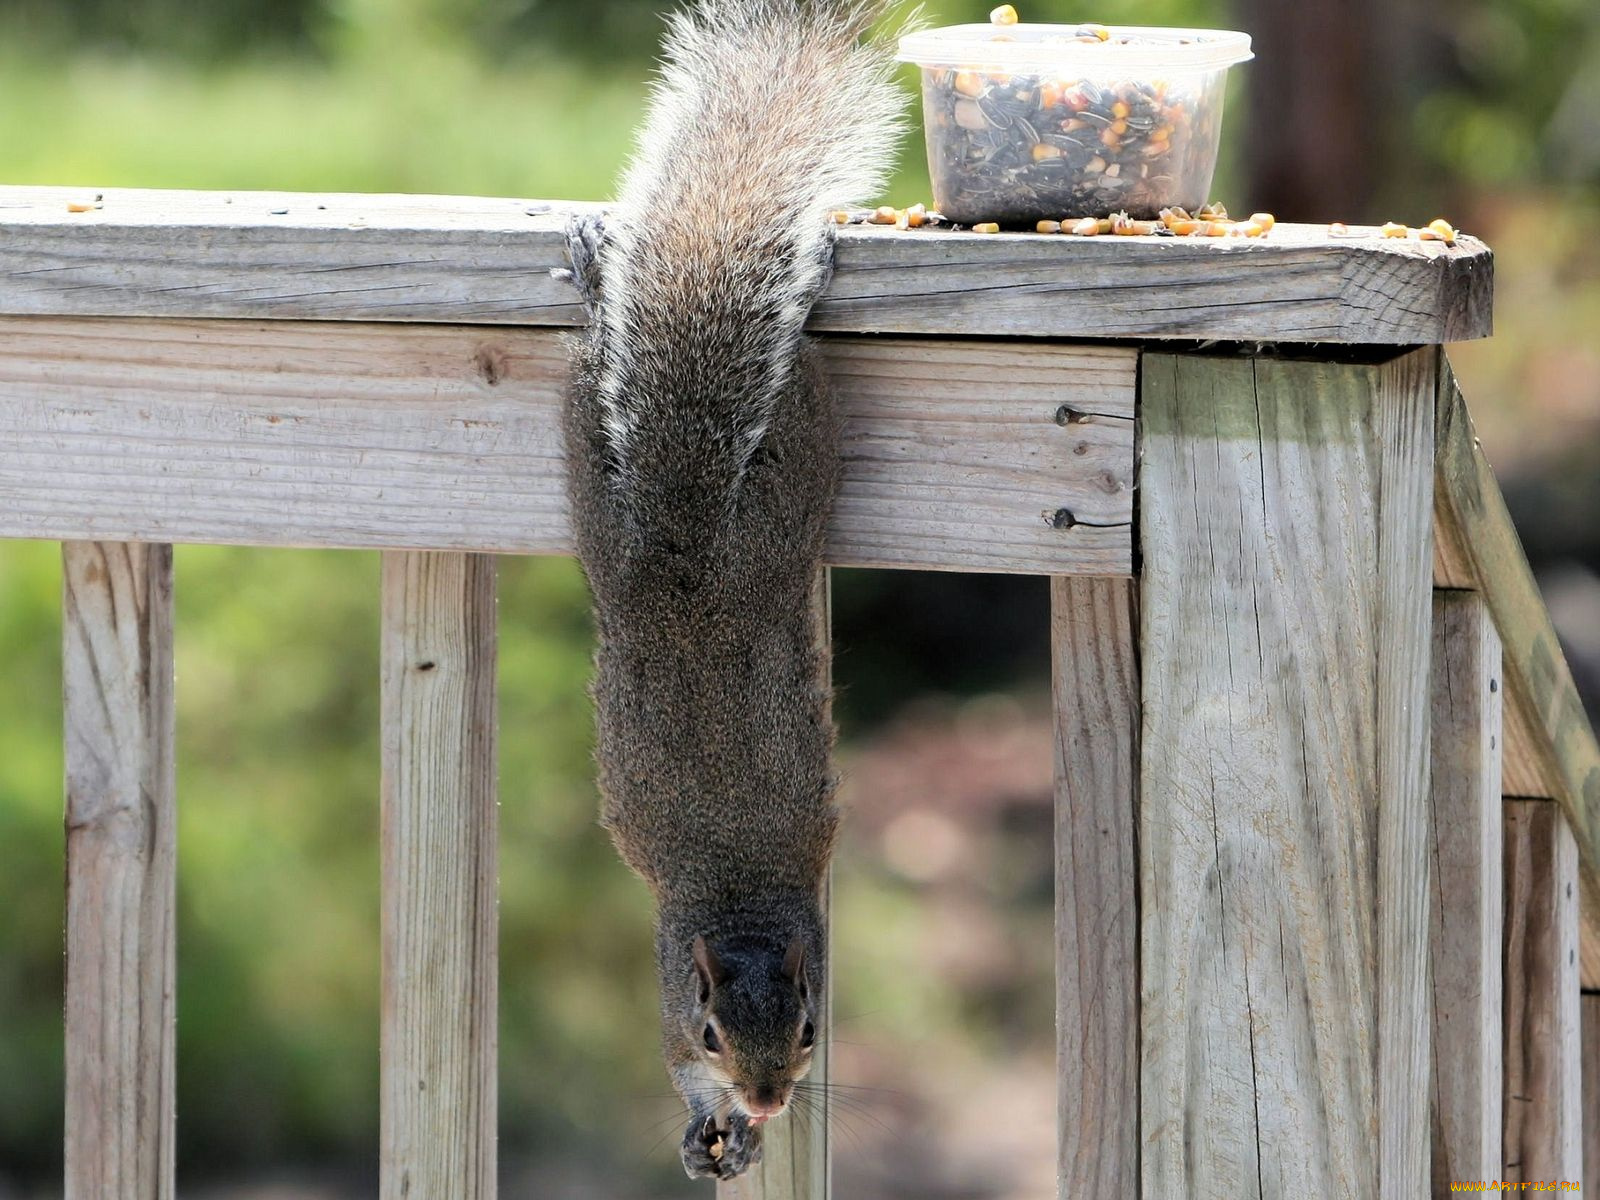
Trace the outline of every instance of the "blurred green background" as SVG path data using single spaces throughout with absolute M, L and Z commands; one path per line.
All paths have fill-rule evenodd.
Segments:
M 839 1079 L 851 1085 L 837 1167 L 842 1195 L 1042 1198 L 1054 1195 L 1046 596 L 1038 581 L 839 571 L 834 595 L 849 820 L 837 880 Z M 177 558 L 180 847 L 179 1158 L 185 1196 L 264 1200 L 371 1195 L 377 1139 L 377 558 L 366 554 L 180 548 Z M 1256 34 L 1259 61 L 1236 71 L 1217 195 L 1237 210 L 1269 208 L 1285 219 L 1426 221 L 1440 212 L 1497 247 L 1499 336 L 1453 354 L 1591 704 L 1600 692 L 1600 146 L 1600 8 L 1590 0 L 1107 2 L 1092 6 L 1024 4 L 1023 19 L 1235 26 Z M 428 192 L 603 198 L 629 148 L 660 21 L 649 0 L 0 0 L 0 183 Z M 656 1056 L 647 899 L 594 826 L 586 681 L 591 641 L 583 580 L 570 561 L 505 559 L 501 575 L 502 933 L 502 1147 L 508 1195 L 635 1198 L 698 1195 L 677 1172 L 678 1119 Z M 60 1194 L 62 872 L 58 552 L 53 544 L 0 543 L 0 1055 L 0 1200 Z M 927 198 L 920 146 L 908 143 L 890 199 Z M 933 22 L 980 18 L 986 5 L 934 0 Z

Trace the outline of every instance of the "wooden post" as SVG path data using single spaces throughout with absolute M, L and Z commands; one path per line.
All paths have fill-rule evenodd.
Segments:
M 1582 1151 L 1583 1186 L 1592 1189 L 1600 1187 L 1600 992 L 1584 992 L 1581 999 L 1582 1083 L 1582 1125 L 1584 1132 Z
M 67 870 L 65 1200 L 171 1200 L 174 1190 L 174 926 L 176 849 L 173 756 L 172 551 L 169 545 L 70 541 L 63 545 L 63 618 Z
M 1504 896 L 1502 879 L 1501 718 L 1503 695 L 1500 642 L 1484 601 L 1476 592 L 1439 590 L 1434 593 L 1431 744 L 1435 902 L 1432 918 L 1433 1098 L 1432 1196 L 1449 1197 L 1451 1183 L 1500 1179 L 1503 1123 L 1501 952 Z
M 1138 1191 L 1138 917 L 1134 829 L 1137 802 L 1139 699 L 1136 596 L 1132 580 L 1058 577 L 1051 580 L 1055 756 L 1058 1193 L 1061 1200 L 1089 1197 L 1134 1197 Z
M 718 1200 L 829 1200 L 831 1193 L 831 1103 L 825 1086 L 816 1090 L 805 1114 L 794 1110 L 764 1128 L 762 1162 L 735 1181 L 716 1185 Z M 830 943 L 829 966 L 812 1068 L 807 1081 L 825 1085 L 830 1081 L 834 965 Z M 818 573 L 813 598 L 813 635 L 826 652 L 831 648 L 831 570 L 825 567 Z M 823 912 L 831 944 L 831 877 L 824 883 Z M 823 653 L 830 698 L 827 719 L 831 721 L 831 653 Z
M 380 1191 L 383 1200 L 492 1200 L 496 1194 L 497 1028 L 495 564 L 489 555 L 389 551 L 382 567 L 383 969 Z
M 1578 863 L 1576 843 L 1558 806 L 1545 800 L 1506 800 L 1505 805 L 1505 930 L 1504 953 L 1505 1007 L 1505 1090 L 1504 1179 L 1513 1182 L 1577 1180 L 1581 1171 L 1581 1106 L 1578 953 Z
M 1142 361 L 1140 823 L 1142 1191 L 1147 1199 L 1311 1196 L 1370 1199 L 1423 1195 L 1428 1167 L 1428 685 L 1433 397 L 1438 353 L 1426 349 L 1374 365 L 1150 353 Z

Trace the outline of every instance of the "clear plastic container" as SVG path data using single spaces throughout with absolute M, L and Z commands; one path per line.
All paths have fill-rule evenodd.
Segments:
M 928 158 L 936 209 L 955 222 L 1030 225 L 1039 220 L 1127 213 L 1138 218 L 1153 218 L 1161 208 L 1179 206 L 1193 211 L 1207 201 L 1216 164 L 1227 67 L 1252 58 L 1249 35 L 1230 31 L 1032 24 L 969 24 L 918 32 L 900 39 L 899 59 L 921 65 Z

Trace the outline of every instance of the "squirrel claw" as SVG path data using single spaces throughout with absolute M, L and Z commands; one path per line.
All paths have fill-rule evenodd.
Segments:
M 557 277 L 571 283 L 578 289 L 583 306 L 591 318 L 595 316 L 600 302 L 601 278 L 599 259 L 605 234 L 603 218 L 598 212 L 583 212 L 572 215 L 565 230 L 568 257 L 571 264 L 571 270 L 558 268 L 551 273 Z

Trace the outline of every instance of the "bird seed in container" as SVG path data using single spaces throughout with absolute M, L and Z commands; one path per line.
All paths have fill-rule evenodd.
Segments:
M 1031 227 L 1040 221 L 1124 212 L 1136 220 L 1153 220 L 1164 206 L 1197 209 L 1208 194 L 1216 163 L 1226 67 L 1251 57 L 1247 35 L 1229 32 L 1125 27 L 1007 24 L 1002 35 L 991 25 L 954 26 L 909 35 L 900 41 L 900 59 L 921 64 L 929 164 L 937 208 L 952 220 L 965 223 L 993 222 Z

